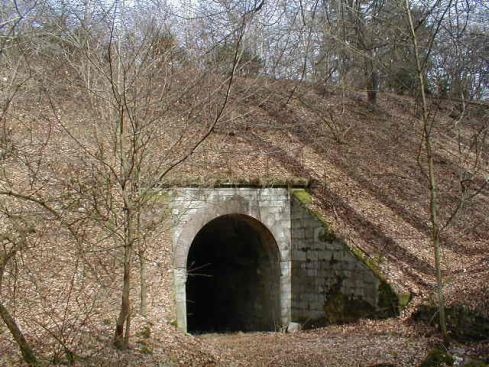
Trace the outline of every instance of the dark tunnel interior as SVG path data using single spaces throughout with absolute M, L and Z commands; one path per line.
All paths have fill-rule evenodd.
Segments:
M 225 215 L 212 220 L 200 230 L 192 243 L 187 260 L 187 270 L 188 276 L 186 285 L 187 305 L 187 328 L 190 333 L 228 332 L 243 331 L 273 331 L 280 327 L 280 272 L 278 248 L 273 237 L 265 226 L 253 218 L 242 215 Z

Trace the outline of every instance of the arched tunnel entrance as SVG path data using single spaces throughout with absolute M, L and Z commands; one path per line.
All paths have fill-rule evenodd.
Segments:
M 187 312 L 187 330 L 191 333 L 245 331 L 275 331 L 280 325 L 280 258 L 277 245 L 273 237 L 266 227 L 258 221 L 245 215 L 233 214 L 219 217 L 211 221 L 200 230 L 192 242 L 187 259 L 187 272 L 188 276 L 186 286 Z

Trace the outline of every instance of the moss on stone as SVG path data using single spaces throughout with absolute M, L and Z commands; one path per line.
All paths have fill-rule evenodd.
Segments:
M 478 313 L 467 308 L 462 305 L 445 308 L 447 327 L 451 337 L 456 340 L 464 342 L 471 341 L 479 341 L 486 340 L 489 334 L 489 318 L 483 316 Z M 421 305 L 413 316 L 415 320 L 421 321 L 439 326 L 438 313 L 438 308 L 434 305 Z
M 401 310 L 405 309 L 408 305 L 412 298 L 412 297 L 411 293 L 408 292 L 404 293 L 398 294 L 399 302 L 399 306 Z
M 400 305 L 400 301 L 398 296 L 387 282 L 382 280 L 379 286 L 378 291 L 378 305 L 381 316 L 386 317 L 390 317 L 395 316 L 399 314 Z
M 443 346 L 433 349 L 423 361 L 419 367 L 434 367 L 453 366 L 454 361 L 455 361 L 453 357 L 447 352 Z
M 295 188 L 293 187 L 304 188 L 309 187 L 312 179 L 303 177 L 290 177 L 283 179 L 279 179 L 271 177 L 260 177 L 238 178 L 234 178 L 226 176 L 220 177 L 212 177 L 204 178 L 200 177 L 193 177 L 175 178 L 161 182 L 158 186 L 160 188 L 191 187 L 202 188 L 235 187 L 244 187 L 259 188 L 276 187 Z
M 382 312 L 388 317 L 398 315 L 401 309 L 403 309 L 407 306 L 411 299 L 411 293 L 406 293 L 398 294 L 389 284 L 380 267 L 382 261 L 382 257 L 370 257 L 360 249 L 356 247 L 350 248 L 352 247 L 347 246 L 355 257 L 367 266 L 376 276 L 380 280 L 378 305 Z
M 386 282 L 385 277 L 381 270 L 380 265 L 381 259 L 379 258 L 373 258 L 369 256 L 359 248 L 357 247 L 351 247 L 347 246 L 347 248 L 349 248 L 351 253 L 359 260 L 363 263 L 371 270 L 375 273 L 375 274 L 381 281 Z
M 361 298 L 349 297 L 338 291 L 336 294 L 330 295 L 324 305 L 325 319 L 327 324 L 337 324 L 353 322 L 362 318 L 373 317 L 376 313 L 375 308 L 370 304 Z
M 323 225 L 324 231 L 320 236 L 319 239 L 326 242 L 331 242 L 338 239 L 334 232 L 334 231 L 331 227 L 330 223 L 317 211 L 312 209 L 311 205 L 313 201 L 312 195 L 308 191 L 295 189 L 291 192 L 293 197 L 294 197 L 307 209 L 308 213 L 321 223 Z
M 323 242 L 331 242 L 337 239 L 333 232 L 325 228 L 323 232 L 318 236 L 318 239 Z
M 329 242 L 338 241 L 342 242 L 345 248 L 349 250 L 351 254 L 370 269 L 380 281 L 378 306 L 380 310 L 379 316 L 384 317 L 389 317 L 398 315 L 400 310 L 406 307 L 412 296 L 408 293 L 404 293 L 400 295 L 389 285 L 381 269 L 382 257 L 372 257 L 363 252 L 360 248 L 348 246 L 345 242 L 337 237 L 326 219 L 319 213 L 311 208 L 313 200 L 311 195 L 308 191 L 296 189 L 292 191 L 293 197 L 297 199 L 307 210 L 307 211 L 323 225 L 324 231 L 318 237 L 319 241 Z
M 331 324 L 335 324 L 339 323 L 344 322 L 345 314 L 345 306 L 349 303 L 347 298 L 343 293 L 339 293 L 332 296 L 326 301 L 324 305 L 325 319 L 327 323 Z
M 292 191 L 293 196 L 297 198 L 301 203 L 306 205 L 307 206 L 311 204 L 312 204 L 313 200 L 311 194 L 305 190 L 296 190 Z
M 472 360 L 470 361 L 465 363 L 464 367 L 489 367 L 489 364 L 481 361 L 476 360 Z
M 147 198 L 150 202 L 157 203 L 169 204 L 171 202 L 172 196 L 169 190 L 155 190 L 153 191 L 149 191 L 147 195 L 148 195 Z

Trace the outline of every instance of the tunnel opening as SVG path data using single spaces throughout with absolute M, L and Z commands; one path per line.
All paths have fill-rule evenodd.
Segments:
M 187 259 L 187 272 L 188 276 L 186 286 L 187 312 L 187 331 L 194 334 L 215 332 L 256 331 L 274 331 L 280 327 L 280 266 L 278 248 L 272 235 L 265 226 L 253 218 L 243 215 L 234 214 L 219 217 L 206 224 L 198 233 L 192 243 Z

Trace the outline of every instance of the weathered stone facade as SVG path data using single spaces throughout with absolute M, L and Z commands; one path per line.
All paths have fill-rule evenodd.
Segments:
M 256 189 L 252 188 L 180 188 L 173 191 L 172 196 L 172 213 L 174 221 L 174 260 L 177 325 L 183 330 L 187 330 L 187 322 L 185 284 L 187 280 L 187 257 L 194 238 L 205 225 L 214 219 L 225 215 L 236 214 L 246 215 L 262 223 L 270 232 L 275 240 L 280 260 L 280 319 L 282 325 L 287 325 L 290 321 L 291 304 L 290 221 L 290 200 L 288 191 L 284 188 L 275 189 L 271 188 Z
M 381 282 L 375 274 L 363 263 L 359 261 L 344 242 L 338 240 L 329 230 L 327 225 L 305 207 L 294 195 L 291 199 L 291 234 L 292 252 L 291 256 L 292 268 L 292 320 L 302 323 L 313 323 L 326 317 L 330 322 L 342 321 L 346 315 L 342 315 L 345 305 L 337 302 L 356 303 L 357 308 L 359 302 L 364 303 L 362 309 L 369 308 L 375 309 L 378 302 L 378 289 Z M 329 304 L 334 308 L 328 316 L 324 308 Z M 344 298 L 340 302 L 339 297 Z
M 174 266 L 175 290 L 177 322 L 179 328 L 187 331 L 187 298 L 186 294 L 187 270 L 187 258 L 195 238 L 206 225 L 216 219 L 225 216 L 237 215 L 252 219 L 257 230 L 269 233 L 276 251 L 280 270 L 279 291 L 275 293 L 280 299 L 280 325 L 276 328 L 287 328 L 292 321 L 306 324 L 316 320 L 324 320 L 328 322 L 337 322 L 348 321 L 344 314 L 352 313 L 356 315 L 357 308 L 363 310 L 357 316 L 370 316 L 385 303 L 379 295 L 384 282 L 350 250 L 344 242 L 338 240 L 329 230 L 326 224 L 305 207 L 288 188 L 267 188 L 223 187 L 221 188 L 179 188 L 172 191 L 171 204 L 173 218 Z

